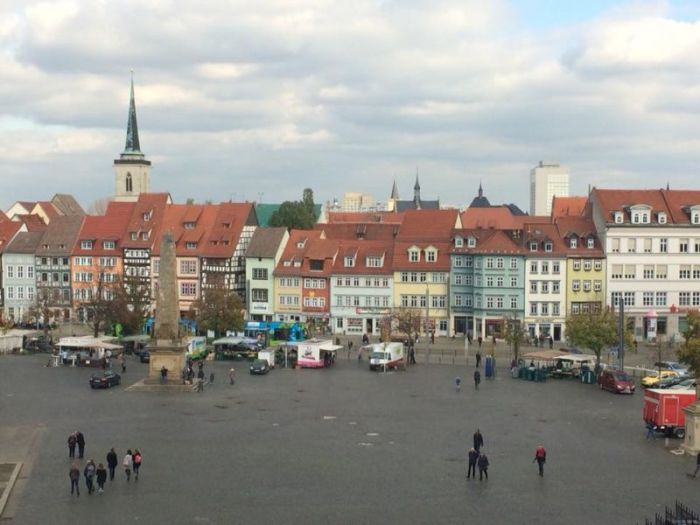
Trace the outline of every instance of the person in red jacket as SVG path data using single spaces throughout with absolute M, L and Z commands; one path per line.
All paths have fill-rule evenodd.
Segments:
M 544 465 L 546 461 L 546 449 L 541 445 L 536 448 L 535 457 L 533 461 L 538 463 L 539 473 L 540 476 L 543 476 L 544 470 Z

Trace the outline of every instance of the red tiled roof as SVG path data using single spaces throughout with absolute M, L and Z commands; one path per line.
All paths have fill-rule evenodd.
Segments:
M 339 257 L 337 257 L 333 266 L 332 273 L 337 274 L 355 274 L 378 275 L 387 275 L 393 273 L 393 245 L 380 241 L 370 241 L 363 240 L 359 241 L 340 241 Z M 371 256 L 384 257 L 382 267 L 375 267 L 367 266 L 367 257 Z M 345 266 L 345 256 L 355 256 L 354 266 Z
M 452 231 L 461 224 L 458 210 L 420 209 L 422 210 L 407 210 L 399 232 L 397 236 L 397 240 L 402 241 L 410 241 L 429 240 L 434 242 L 447 241 L 451 241 Z
M 405 212 L 373 211 L 375 212 L 340 212 L 335 211 L 327 213 L 327 218 L 328 224 L 353 223 L 378 223 L 401 224 Z
M 121 256 L 121 241 L 137 204 L 133 202 L 119 202 L 111 201 L 108 206 L 104 216 L 86 216 L 73 248 L 73 255 L 102 255 Z M 103 241 L 115 241 L 115 250 L 104 250 Z M 80 248 L 83 240 L 93 241 L 93 249 Z
M 554 196 L 552 203 L 552 210 L 551 214 L 553 218 L 560 217 L 581 216 L 587 203 L 587 197 L 581 197 L 577 196 L 569 197 Z

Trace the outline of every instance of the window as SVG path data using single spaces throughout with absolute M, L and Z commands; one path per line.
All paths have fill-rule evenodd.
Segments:
M 688 253 L 689 249 L 689 239 L 680 239 L 679 242 L 679 252 L 682 253 Z
M 436 258 L 437 254 L 435 250 L 430 250 L 426 251 L 426 261 L 429 262 L 436 262 Z
M 581 267 L 581 260 L 579 259 L 574 259 L 573 262 L 573 270 L 576 271 L 580 271 Z
M 510 259 L 510 269 L 517 269 L 517 259 L 513 257 L 513 258 Z
M 197 260 L 180 260 L 180 274 L 192 275 L 197 273 Z
M 552 273 L 555 274 L 559 274 L 560 272 L 560 263 L 558 262 L 553 262 L 552 265 Z
M 265 281 L 268 280 L 268 269 L 264 268 L 253 268 L 252 273 L 252 279 L 255 280 L 261 280 Z
M 418 250 L 409 250 L 409 261 L 412 262 L 418 262 L 420 258 Z
M 268 289 L 261 289 L 253 288 L 251 291 L 251 295 L 252 301 L 257 302 L 268 302 Z
M 577 248 L 578 240 L 576 237 L 572 237 L 571 239 L 570 237 L 570 242 L 569 244 L 571 249 L 573 249 Z
M 513 287 L 517 287 L 518 283 L 518 281 L 517 277 L 511 277 L 510 280 L 510 286 Z
M 553 246 L 551 242 L 545 242 L 544 246 L 545 252 L 551 252 L 553 248 Z
M 573 280 L 572 283 L 572 291 L 577 292 L 581 291 L 580 290 L 581 283 L 580 280 Z
M 661 238 L 659 241 L 659 249 L 660 253 L 667 253 L 668 249 L 668 239 L 666 238 Z
M 538 314 L 538 306 L 536 302 L 531 302 L 530 305 L 530 315 L 535 316 L 539 315 Z
M 197 292 L 197 283 L 189 282 L 180 283 L 180 295 L 184 297 L 192 297 L 196 296 Z
M 655 305 L 658 306 L 666 306 L 667 302 L 667 292 L 656 292 L 656 298 Z
M 347 267 L 354 267 L 355 265 L 355 257 L 353 256 L 345 256 L 344 259 L 344 266 Z
M 531 261 L 530 266 L 530 273 L 533 274 L 537 274 L 538 272 L 538 263 L 535 261 Z

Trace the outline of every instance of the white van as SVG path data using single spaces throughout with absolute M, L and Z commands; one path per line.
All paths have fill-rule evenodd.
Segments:
M 370 370 L 376 370 L 395 369 L 401 367 L 405 370 L 406 364 L 403 343 L 395 342 L 379 343 L 365 346 L 369 352 L 369 366 Z

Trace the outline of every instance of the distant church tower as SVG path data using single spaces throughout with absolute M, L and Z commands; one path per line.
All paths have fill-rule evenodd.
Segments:
M 132 72 L 129 111 L 125 147 L 119 159 L 114 160 L 115 184 L 114 200 L 136 202 L 140 193 L 148 193 L 150 189 L 150 173 L 151 163 L 140 150 L 135 104 L 133 77 Z

